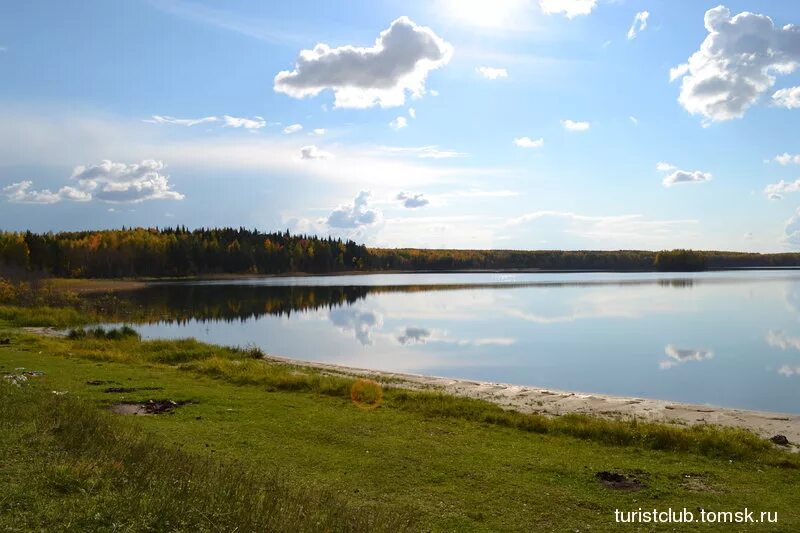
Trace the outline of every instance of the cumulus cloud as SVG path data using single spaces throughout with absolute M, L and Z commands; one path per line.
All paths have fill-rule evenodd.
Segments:
M 67 201 L 87 202 L 95 199 L 111 203 L 138 203 L 146 200 L 161 199 L 183 200 L 184 195 L 172 190 L 167 177 L 162 172 L 164 164 L 158 161 L 148 160 L 132 164 L 116 163 L 104 159 L 99 165 L 79 166 L 75 168 L 70 179 L 77 183 L 77 186 L 64 186 L 54 193 L 47 189 L 39 190 L 32 190 L 32 181 L 22 181 L 3 188 L 3 193 L 10 202 L 27 203 L 52 204 Z
M 793 155 L 788 153 L 785 153 L 774 157 L 774 160 L 780 164 L 785 166 L 791 163 L 800 164 L 800 154 Z
M 333 157 L 331 153 L 320 149 L 314 145 L 308 145 L 300 148 L 300 158 L 303 160 L 320 160 L 329 159 Z
M 225 127 L 242 128 L 250 130 L 254 130 L 263 128 L 266 126 L 266 122 L 263 117 L 257 116 L 252 119 L 241 117 L 236 117 L 225 115 L 223 117 Z
M 48 204 L 58 203 L 63 200 L 80 201 L 87 201 L 91 200 L 91 194 L 79 190 L 68 186 L 64 186 L 56 192 L 52 192 L 47 189 L 37 191 L 31 189 L 33 183 L 28 180 L 6 186 L 2 190 L 8 201 L 15 203 Z
M 691 361 L 700 361 L 712 359 L 714 355 L 713 351 L 705 349 L 692 349 L 678 348 L 670 344 L 665 347 L 665 353 L 668 359 L 660 362 L 658 366 L 662 369 L 668 369 L 681 364 Z
M 504 68 L 498 68 L 485 66 L 481 66 L 476 68 L 476 72 L 486 79 L 495 80 L 501 78 L 507 78 L 508 76 L 507 70 Z
M 696 171 L 687 171 L 681 170 L 671 164 L 663 162 L 659 162 L 656 166 L 657 171 L 669 173 L 663 178 L 662 182 L 665 187 L 669 187 L 677 184 L 692 183 L 699 183 L 709 181 L 713 178 L 709 172 Z
M 139 163 L 116 163 L 105 159 L 101 164 L 75 167 L 71 179 L 77 181 L 81 190 L 91 194 L 93 198 L 107 202 L 122 203 L 137 203 L 147 200 L 162 199 L 183 200 L 184 195 L 172 190 L 167 177 L 162 172 L 166 166 L 161 162 L 153 160 L 144 160 Z
M 429 200 L 425 198 L 422 193 L 414 194 L 404 192 L 400 192 L 396 197 L 397 200 L 401 201 L 404 207 L 409 208 L 417 208 L 422 207 L 429 204 Z
M 590 123 L 585 121 L 575 121 L 568 119 L 561 121 L 562 126 L 569 131 L 586 131 L 590 129 Z
M 543 138 L 534 139 L 527 137 L 523 137 L 515 138 L 513 142 L 517 146 L 523 148 L 539 148 L 543 146 L 544 142 Z
M 316 128 L 311 131 L 312 136 L 313 135 L 318 136 L 326 135 L 325 134 L 327 130 L 324 128 Z
M 580 15 L 588 15 L 597 6 L 597 0 L 539 0 L 540 7 L 543 13 L 547 14 L 562 13 L 568 18 L 573 18 Z
M 782 89 L 775 92 L 772 96 L 773 104 L 777 106 L 792 109 L 800 108 L 800 86 Z
M 642 11 L 637 13 L 636 13 L 631 26 L 627 34 L 627 38 L 630 40 L 635 39 L 639 33 L 643 32 L 647 27 L 647 23 L 649 16 L 649 11 Z
M 724 6 L 718 6 L 705 12 L 704 24 L 708 34 L 698 50 L 686 62 L 670 70 L 670 81 L 682 78 L 679 102 L 689 113 L 702 115 L 707 121 L 723 121 L 742 117 L 764 92 L 774 86 L 776 74 L 788 74 L 794 71 L 800 63 L 800 26 L 791 25 L 776 27 L 767 15 L 744 12 L 732 17 L 729 9 Z
M 369 191 L 360 191 L 352 203 L 340 205 L 328 216 L 327 221 L 328 226 L 332 228 L 337 228 L 354 229 L 375 224 L 379 219 L 381 215 L 379 211 L 369 208 L 368 202 L 371 194 Z
M 407 127 L 408 122 L 406 118 L 402 116 L 398 116 L 389 123 L 389 125 L 392 129 L 397 130 Z
M 404 105 L 407 92 L 413 97 L 421 97 L 425 92 L 425 81 L 430 72 L 448 63 L 452 55 L 452 47 L 429 28 L 420 26 L 407 17 L 400 17 L 391 23 L 390 27 L 382 32 L 372 47 L 362 48 L 349 45 L 333 48 L 326 44 L 317 44 L 314 49 L 301 51 L 293 71 L 282 71 L 274 77 L 274 90 L 296 98 L 315 96 L 327 89 L 334 91 L 336 107 L 349 108 L 365 108 L 374 106 L 391 107 Z
M 303 130 L 303 126 L 300 124 L 290 124 L 292 125 L 287 126 L 282 130 L 284 134 L 291 134 L 299 132 Z
M 143 120 L 145 122 L 159 124 L 178 125 L 187 126 L 189 127 L 201 124 L 217 122 L 219 119 L 215 116 L 211 116 L 194 119 L 182 119 L 169 116 L 153 115 L 150 119 Z
M 783 194 L 796 192 L 800 191 L 800 179 L 793 182 L 786 182 L 782 180 L 774 184 L 769 184 L 765 187 L 764 191 L 768 198 L 774 200 L 782 199 Z
M 668 187 L 676 184 L 687 183 L 699 183 L 709 181 L 713 178 L 710 173 L 698 171 L 689 171 L 677 170 L 664 177 L 662 183 Z
M 410 118 L 415 119 L 416 117 L 416 112 L 415 108 L 411 107 L 408 110 L 408 114 Z

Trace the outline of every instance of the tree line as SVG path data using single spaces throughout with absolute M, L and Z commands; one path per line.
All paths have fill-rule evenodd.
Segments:
M 0 264 L 7 271 L 37 272 L 60 277 L 116 278 L 121 277 L 178 277 L 200 275 L 235 274 L 327 273 L 361 271 L 569 270 L 637 270 L 688 271 L 721 268 L 792 267 L 800 266 L 800 253 L 765 254 L 716 251 L 673 250 L 660 252 L 633 250 L 605 251 L 409 249 L 369 248 L 354 241 L 306 235 L 294 235 L 289 232 L 263 232 L 242 228 L 203 228 L 192 230 L 179 226 L 174 228 L 125 228 L 116 230 L 46 233 L 0 231 Z

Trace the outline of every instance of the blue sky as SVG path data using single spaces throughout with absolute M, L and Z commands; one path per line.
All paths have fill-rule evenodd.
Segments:
M 15 230 L 63 230 L 182 224 L 191 227 L 228 225 L 301 231 L 350 237 L 378 246 L 514 248 L 656 249 L 678 247 L 764 251 L 792 250 L 800 246 L 798 208 L 800 169 L 800 26 L 800 5 L 794 2 L 667 0 L 566 0 L 277 2 L 176 0 L 52 1 L 3 2 L 0 13 L 0 228 Z

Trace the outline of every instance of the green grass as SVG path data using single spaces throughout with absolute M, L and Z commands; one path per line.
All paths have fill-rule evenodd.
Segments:
M 223 460 L 207 453 L 187 452 L 97 409 L 92 403 L 74 397 L 53 395 L 42 389 L 0 384 L 0 453 L 13 461 L 4 465 L 3 495 L 0 499 L 0 524 L 7 530 L 60 529 L 78 531 L 128 530 L 171 531 L 214 531 L 233 530 L 232 523 L 241 531 L 397 531 L 410 530 L 412 515 L 384 506 L 350 506 L 333 491 L 288 482 L 272 469 L 244 467 L 241 463 Z
M 779 512 L 779 527 L 757 526 L 740 530 L 800 531 L 795 488 L 800 480 L 798 457 L 775 449 L 745 432 L 710 428 L 694 429 L 572 416 L 551 419 L 505 411 L 492 404 L 433 393 L 385 388 L 383 404 L 375 410 L 360 409 L 349 399 L 352 379 L 255 359 L 248 349 L 213 347 L 193 340 L 144 342 L 133 336 L 112 340 L 91 336 L 75 339 L 34 337 L 9 329 L 12 346 L 0 349 L 0 373 L 19 367 L 46 371 L 44 376 L 29 379 L 27 387 L 50 394 L 45 403 L 29 402 L 36 415 L 11 410 L 13 417 L 27 421 L 50 417 L 88 416 L 115 402 L 166 398 L 188 403 L 166 416 L 99 418 L 111 442 L 145 442 L 160 455 L 172 457 L 166 478 L 148 479 L 161 468 L 141 468 L 142 484 L 116 499 L 116 474 L 103 468 L 96 474 L 89 466 L 108 447 L 108 464 L 127 463 L 135 470 L 148 462 L 98 438 L 80 422 L 73 425 L 74 436 L 64 440 L 47 424 L 3 426 L 2 456 L 14 458 L 0 470 L 0 529 L 51 529 L 59 516 L 74 516 L 75 530 L 105 529 L 91 521 L 92 511 L 101 509 L 123 529 L 141 530 L 160 513 L 158 505 L 180 509 L 189 504 L 211 512 L 220 530 L 253 530 L 243 495 L 230 499 L 229 514 L 224 514 L 226 494 L 245 494 L 223 474 L 229 468 L 293 489 L 291 501 L 324 503 L 318 512 L 336 522 L 375 530 L 369 516 L 381 516 L 379 522 L 399 529 L 413 516 L 412 530 L 459 531 L 608 531 L 637 529 L 613 523 L 614 509 L 660 508 L 726 510 L 750 509 Z M 617 492 L 598 484 L 594 473 L 605 470 L 637 476 L 648 486 L 639 492 Z M 203 489 L 191 495 L 170 494 L 163 479 L 175 479 L 186 461 L 192 479 L 205 477 Z M 64 459 L 57 474 L 46 469 L 41 454 Z M 135 492 L 154 500 L 142 508 L 132 502 Z M 174 526 L 188 530 L 205 525 L 196 513 L 191 524 Z M 272 498 L 281 492 L 271 482 L 262 492 Z M 733 526 L 702 527 L 706 531 L 738 531 Z M 135 390 L 120 394 L 103 392 L 109 386 Z M 86 489 L 86 478 L 100 480 L 96 491 Z M 668 531 L 696 531 L 690 526 L 675 524 Z M 114 382 L 110 385 L 88 385 L 96 380 Z M 51 391 L 70 391 L 64 396 L 51 395 Z

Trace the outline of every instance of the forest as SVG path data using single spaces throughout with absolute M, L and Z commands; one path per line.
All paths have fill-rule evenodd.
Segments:
M 294 235 L 289 232 L 264 232 L 243 228 L 202 228 L 192 230 L 179 226 L 174 228 L 124 228 L 116 230 L 46 233 L 0 231 L 0 266 L 5 276 L 22 273 L 75 278 L 179 277 L 228 274 L 332 273 L 362 271 L 456 271 L 479 270 L 549 270 L 696 271 L 710 269 L 800 267 L 800 253 L 763 254 L 738 252 L 678 250 L 652 251 L 630 250 L 606 251 L 414 249 L 371 248 L 353 241 L 307 235 Z

